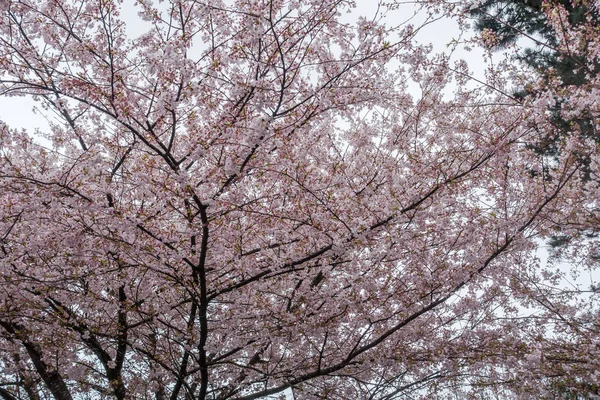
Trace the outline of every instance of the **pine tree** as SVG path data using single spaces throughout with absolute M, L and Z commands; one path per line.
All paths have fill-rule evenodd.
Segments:
M 501 1 L 485 0 L 482 4 L 471 10 L 471 14 L 476 20 L 475 29 L 480 32 L 486 30 L 493 32 L 498 39 L 494 47 L 495 50 L 502 50 L 515 43 L 520 39 L 525 37 L 536 40 L 536 44 L 532 47 L 525 47 L 517 57 L 517 60 L 533 68 L 547 79 L 551 77 L 559 77 L 564 86 L 579 86 L 589 81 L 590 72 L 597 74 L 600 70 L 600 65 L 595 65 L 592 72 L 586 66 L 586 57 L 580 55 L 566 54 L 556 49 L 559 43 L 557 33 L 548 22 L 543 7 L 564 7 L 568 14 L 568 24 L 575 27 L 586 22 L 599 26 L 600 19 L 597 10 L 590 9 L 586 3 L 576 3 L 569 0 L 555 0 L 551 3 L 540 0 L 505 0 Z M 557 101 L 556 108 L 557 119 L 556 120 L 557 128 L 563 132 L 568 130 L 575 122 L 584 134 L 592 134 L 593 129 L 589 120 L 567 121 L 560 118 L 560 101 Z M 546 155 L 553 154 L 555 147 L 550 143 L 541 146 L 540 151 Z M 522 99 L 532 94 L 530 89 L 523 88 L 514 95 Z
M 551 70 L 562 79 L 564 85 L 580 85 L 588 81 L 585 75 L 585 71 L 581 67 L 584 62 L 584 58 L 565 54 L 555 50 L 558 45 L 557 32 L 549 25 L 543 7 L 562 6 L 568 13 L 568 23 L 572 26 L 580 25 L 588 19 L 596 25 L 598 21 L 598 15 L 585 4 L 574 4 L 569 0 L 556 0 L 550 3 L 539 0 L 505 0 L 501 1 L 487 0 L 471 11 L 472 16 L 476 18 L 475 27 L 476 31 L 490 30 L 497 36 L 498 41 L 495 47 L 499 50 L 513 44 L 519 39 L 525 37 L 536 39 L 538 43 L 535 47 L 526 47 L 518 57 L 520 61 L 538 70 Z
M 600 65 L 595 61 L 591 67 L 587 56 L 589 43 L 583 43 L 583 51 L 568 53 L 559 50 L 558 32 L 552 27 L 547 18 L 549 9 L 553 7 L 563 7 L 569 17 L 564 26 L 576 27 L 589 24 L 600 29 L 600 16 L 598 7 L 594 8 L 590 2 L 563 0 L 505 0 L 499 1 L 485 0 L 482 4 L 470 11 L 475 20 L 474 28 L 480 32 L 488 30 L 494 33 L 497 38 L 493 50 L 502 50 L 516 43 L 519 39 L 530 38 L 536 43 L 532 46 L 523 48 L 515 58 L 520 62 L 536 70 L 544 82 L 559 77 L 564 88 L 581 86 L 589 83 L 590 79 L 600 73 Z M 535 143 L 528 143 L 529 147 L 535 150 L 540 156 L 555 159 L 560 155 L 561 142 L 573 134 L 582 135 L 600 144 L 600 136 L 596 128 L 591 111 L 576 118 L 564 118 L 562 112 L 565 105 L 564 100 L 557 98 L 549 108 L 553 116 L 551 120 L 555 129 L 549 130 L 539 129 L 541 139 Z M 567 246 L 572 245 L 573 235 L 559 233 L 548 242 L 557 257 Z M 589 155 L 580 154 L 584 167 L 584 180 L 592 180 Z M 528 87 L 517 91 L 514 96 L 522 100 L 537 94 Z M 592 229 L 582 229 L 581 237 L 591 239 L 597 237 L 600 226 Z

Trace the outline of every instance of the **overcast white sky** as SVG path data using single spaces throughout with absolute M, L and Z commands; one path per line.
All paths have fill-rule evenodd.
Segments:
M 36 129 L 43 131 L 48 130 L 48 123 L 40 112 L 32 111 L 35 104 L 31 99 L 22 97 L 10 97 L 0 96 L 0 120 L 8 124 L 11 128 L 26 129 L 32 132 Z M 435 22 L 427 26 L 418 33 L 417 42 L 424 44 L 432 43 L 435 53 L 448 51 L 448 44 L 454 39 L 458 39 L 460 34 L 456 22 L 446 18 Z M 481 50 L 475 49 L 469 52 L 459 49 L 453 53 L 455 59 L 465 59 L 474 75 L 479 78 L 483 77 L 483 72 L 486 66 L 483 60 L 483 54 Z M 131 35 L 137 35 L 145 31 L 149 27 L 137 18 L 137 8 L 133 6 L 136 0 L 124 0 L 124 6 L 122 17 L 129 22 L 128 31 Z M 400 23 L 413 18 L 410 22 L 416 26 L 420 26 L 426 15 L 413 17 L 415 6 L 407 3 L 405 6 L 387 16 L 389 25 Z M 357 7 L 354 13 L 348 16 L 350 20 L 359 15 L 372 17 L 377 10 L 375 0 L 357 0 Z M 547 260 L 548 254 L 543 247 L 537 254 L 543 260 Z M 591 277 L 581 276 L 582 280 L 576 283 L 589 285 Z M 500 60 L 502 55 L 498 54 L 496 59 Z
M 32 130 L 39 129 L 43 131 L 48 130 L 48 124 L 42 113 L 33 111 L 34 104 L 29 98 L 0 96 L 0 119 L 12 128 Z M 442 19 L 427 26 L 417 34 L 417 40 L 421 43 L 432 43 L 435 52 L 448 51 L 447 45 L 454 38 L 458 38 L 460 32 L 455 22 L 448 19 Z M 134 6 L 135 0 L 125 0 L 122 16 L 128 23 L 128 33 L 135 35 L 139 34 L 147 30 L 147 25 L 137 17 L 138 8 Z M 415 6 L 407 3 L 398 10 L 388 14 L 385 18 L 389 25 L 397 24 L 411 19 L 410 23 L 417 27 L 425 18 L 424 14 L 414 16 Z M 454 58 L 464 58 L 468 63 L 471 69 L 479 76 L 483 75 L 485 65 L 482 60 L 482 53 L 476 49 L 470 52 L 462 51 L 455 51 Z M 378 11 L 373 0 L 356 0 L 357 7 L 353 13 L 346 18 L 350 20 L 359 15 L 371 17 Z

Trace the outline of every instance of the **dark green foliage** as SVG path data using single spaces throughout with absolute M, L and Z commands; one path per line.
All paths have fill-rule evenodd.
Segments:
M 491 30 L 499 40 L 492 50 L 501 50 L 516 43 L 519 39 L 528 38 L 531 44 L 523 49 L 517 56 L 517 61 L 532 68 L 547 82 L 556 77 L 560 78 L 562 88 L 575 87 L 587 84 L 590 77 L 600 73 L 600 65 L 597 61 L 590 67 L 586 55 L 587 43 L 582 43 L 577 54 L 558 51 L 559 42 L 557 33 L 548 22 L 543 8 L 561 6 L 567 11 L 568 19 L 565 23 L 565 29 L 583 24 L 590 24 L 595 27 L 600 27 L 600 15 L 580 2 L 573 3 L 569 0 L 556 0 L 549 2 L 538 0 L 485 0 L 482 4 L 470 11 L 475 20 L 474 26 L 477 31 Z M 551 127 L 531 127 L 537 131 L 539 140 L 525 144 L 540 156 L 552 159 L 560 155 L 562 144 L 566 138 L 574 134 L 593 139 L 600 144 L 600 135 L 595 128 L 594 118 L 589 113 L 581 112 L 578 118 L 568 119 L 563 118 L 562 110 L 569 105 L 561 98 L 557 97 L 554 104 L 549 107 Z M 551 238 L 548 244 L 556 250 L 572 244 L 572 237 L 568 235 L 560 235 Z M 583 181 L 591 181 L 590 158 L 585 154 L 579 154 Z M 518 100 L 523 101 L 538 94 L 528 86 L 513 93 Z M 588 228 L 580 234 L 595 236 L 600 227 Z M 544 179 L 552 180 L 552 176 L 549 170 L 544 170 Z M 600 261 L 600 255 L 591 254 L 591 260 Z M 563 392 L 568 399 L 573 398 L 569 392 Z
M 571 387 L 570 385 L 563 381 L 558 381 L 553 385 L 556 392 L 556 399 L 569 400 L 587 400 L 596 399 L 600 393 L 600 388 L 597 384 L 581 383 L 582 382 L 577 383 L 576 388 Z
M 469 12 L 475 19 L 475 29 L 480 32 L 487 28 L 496 33 L 500 40 L 497 47 L 502 48 L 514 43 L 521 37 L 526 36 L 534 37 L 553 47 L 558 44 L 556 33 L 547 22 L 546 17 L 543 11 L 544 1 L 540 0 L 487 0 Z M 569 14 L 568 24 L 573 25 L 578 25 L 586 21 L 590 17 L 589 9 L 585 5 L 573 6 L 571 0 L 556 0 L 551 3 L 557 6 L 563 6 Z M 598 15 L 590 15 L 597 20 Z
M 585 57 L 561 53 L 556 50 L 558 43 L 557 34 L 549 24 L 543 11 L 544 4 L 543 0 L 505 0 L 499 1 L 485 0 L 482 4 L 470 11 L 475 20 L 475 30 L 480 31 L 487 29 L 495 33 L 499 40 L 494 49 L 500 50 L 515 43 L 518 39 L 527 37 L 537 41 L 534 46 L 525 48 L 518 57 L 520 61 L 541 72 L 545 71 L 561 78 L 564 85 L 580 85 L 587 82 L 586 76 Z M 564 7 L 568 14 L 567 25 L 576 26 L 585 22 L 597 25 L 600 19 L 597 14 L 584 5 L 573 6 L 570 0 L 556 0 L 551 4 Z
M 508 45 L 512 44 L 525 34 L 530 35 L 539 35 L 544 39 L 556 42 L 555 34 L 547 24 L 546 19 L 542 11 L 542 1 L 538 0 L 517 0 L 499 1 L 487 0 L 476 8 L 471 10 L 471 14 L 476 18 L 475 29 L 481 31 L 488 29 L 494 32 L 499 38 L 498 48 L 504 48 Z
M 577 55 L 558 52 L 557 47 L 559 43 L 557 34 L 547 20 L 543 7 L 563 6 L 568 14 L 568 21 L 565 21 L 566 28 L 584 23 L 590 23 L 594 26 L 600 26 L 600 16 L 581 3 L 574 6 L 570 0 L 555 0 L 550 3 L 539 0 L 485 0 L 482 4 L 470 11 L 475 20 L 475 29 L 481 31 L 488 29 L 496 34 L 498 42 L 494 49 L 500 50 L 515 43 L 518 39 L 527 37 L 534 40 L 531 46 L 523 49 L 517 56 L 517 60 L 533 68 L 547 81 L 554 77 L 559 77 L 563 87 L 583 85 L 589 81 L 586 75 L 600 73 L 600 65 L 596 64 L 591 72 L 586 64 L 585 49 Z M 530 143 L 529 146 L 542 156 L 553 157 L 558 156 L 561 139 L 575 132 L 587 137 L 597 138 L 592 120 L 584 115 L 576 119 L 565 120 L 561 114 L 564 105 L 562 100 L 558 99 L 549 110 L 552 114 L 551 122 L 554 127 L 553 132 L 544 131 L 538 143 Z M 536 93 L 526 87 L 513 93 L 517 99 L 524 100 Z M 584 174 L 586 169 L 584 164 Z
M 558 247 L 563 246 L 569 243 L 572 238 L 570 236 L 564 235 L 560 235 L 562 236 L 554 236 L 549 240 L 548 244 L 553 247 Z

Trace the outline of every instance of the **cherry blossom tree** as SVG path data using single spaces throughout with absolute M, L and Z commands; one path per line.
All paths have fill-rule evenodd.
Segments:
M 409 395 L 466 397 L 477 393 L 519 398 L 548 397 L 561 392 L 585 394 L 598 392 L 597 299 L 545 284 L 556 277 L 535 261 L 536 238 L 576 224 L 593 224 L 597 203 L 587 195 L 598 192 L 596 147 L 577 134 L 566 137 L 560 159 L 550 162 L 523 145 L 547 128 L 547 107 L 565 87 L 546 82 L 539 96 L 524 103 L 509 94 L 524 72 L 502 63 L 474 88 L 466 62 L 453 62 L 448 54 L 434 55 L 413 40 L 421 26 L 385 24 L 385 6 L 350 23 L 345 16 L 355 6 L 348 0 L 293 1 L 273 0 L 135 2 L 144 32 L 134 38 L 125 28 L 136 23 L 122 14 L 122 4 L 114 0 L 4 0 L 0 2 L 0 92 L 5 96 L 29 96 L 49 118 L 50 130 L 34 133 L 0 126 L 0 397 L 7 399 L 149 398 L 164 399 L 253 399 L 292 396 L 298 399 L 394 399 Z M 586 85 L 562 94 L 569 103 L 564 112 L 590 112 L 597 118 L 598 79 L 594 75 Z M 600 55 L 594 32 L 564 28 L 564 47 L 585 39 L 588 54 Z M 593 179 L 583 180 L 580 152 L 588 152 Z M 439 12 L 456 13 L 456 5 L 430 2 Z M 548 8 L 548 15 L 558 25 L 561 10 Z

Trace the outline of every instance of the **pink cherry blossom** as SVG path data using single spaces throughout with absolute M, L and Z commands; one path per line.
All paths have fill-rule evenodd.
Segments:
M 369 16 L 350 23 L 344 16 L 355 8 L 352 1 L 137 1 L 136 16 L 126 16 L 119 0 L 23 0 L 0 2 L 0 93 L 4 96 L 26 96 L 38 102 L 42 111 L 54 119 L 43 143 L 37 134 L 0 125 L 0 397 L 8 399 L 56 398 L 255 399 L 288 395 L 298 399 L 371 399 L 456 397 L 547 398 L 573 393 L 598 395 L 599 366 L 597 289 L 563 285 L 566 272 L 538 260 L 537 252 L 544 239 L 564 233 L 573 242 L 560 254 L 572 263 L 574 275 L 592 274 L 598 266 L 598 139 L 574 132 L 561 138 L 556 158 L 540 156 L 528 145 L 557 132 L 548 109 L 561 99 L 565 116 L 592 120 L 597 133 L 600 48 L 595 25 L 565 26 L 564 9 L 547 1 L 548 20 L 560 33 L 560 52 L 587 55 L 588 83 L 567 88 L 508 61 L 490 65 L 483 80 L 475 80 L 468 66 L 415 41 L 419 28 Z M 426 13 L 466 20 L 465 9 L 444 0 L 422 1 Z M 535 95 L 523 102 L 511 96 L 511 88 L 520 87 L 525 75 Z M 140 18 L 150 28 L 136 37 L 128 37 L 125 27 Z M 399 6 L 380 4 L 381 11 Z

